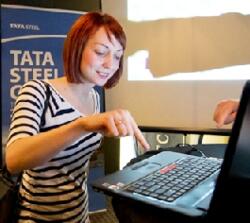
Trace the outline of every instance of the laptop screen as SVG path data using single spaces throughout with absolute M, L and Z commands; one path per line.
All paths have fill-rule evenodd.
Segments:
M 241 179 L 246 178 L 250 178 L 250 133 L 249 135 L 250 129 L 250 80 L 245 85 L 242 92 L 239 108 L 237 114 L 236 119 L 233 126 L 230 139 L 226 151 L 224 158 L 224 162 L 222 166 L 221 177 L 226 177 L 226 174 L 230 178 Z
M 211 216 L 222 216 L 225 214 L 232 216 L 236 216 L 238 212 L 241 216 L 245 207 L 244 203 L 249 201 L 250 191 L 249 192 L 250 184 L 250 115 L 250 80 L 245 85 L 242 92 L 239 108 L 237 114 L 232 130 L 229 142 L 226 151 L 221 169 L 217 182 L 210 206 L 210 212 Z M 245 202 L 241 202 L 244 200 L 245 198 Z
M 239 132 L 238 140 L 236 140 L 235 145 L 235 153 L 233 157 L 230 173 L 231 176 L 237 178 L 249 178 L 250 180 L 250 81 L 246 86 L 246 88 L 244 94 L 244 100 L 242 97 L 242 102 L 246 105 L 242 105 L 243 108 L 240 109 L 239 112 L 242 113 L 241 118 L 243 120 L 240 120 L 242 123 L 240 127 Z

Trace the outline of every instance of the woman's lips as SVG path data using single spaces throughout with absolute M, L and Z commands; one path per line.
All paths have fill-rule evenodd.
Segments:
M 100 77 L 104 79 L 108 78 L 109 74 L 104 72 L 97 71 L 97 73 Z

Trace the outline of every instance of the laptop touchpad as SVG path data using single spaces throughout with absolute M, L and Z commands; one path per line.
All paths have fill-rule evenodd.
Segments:
M 132 166 L 131 168 L 132 170 L 136 170 L 141 168 L 144 167 L 144 169 L 150 169 L 158 167 L 158 169 L 161 165 L 159 163 L 153 162 L 144 161 L 142 162 L 141 162 Z
M 196 207 L 202 210 L 208 210 L 212 196 L 212 194 L 211 194 L 208 196 L 196 205 Z

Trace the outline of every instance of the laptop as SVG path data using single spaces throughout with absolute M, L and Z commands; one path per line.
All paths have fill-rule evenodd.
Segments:
M 242 210 L 248 205 L 243 205 L 242 199 L 248 202 L 250 197 L 250 161 L 250 81 L 247 81 L 242 92 L 239 109 L 232 130 L 228 145 L 227 144 L 224 159 L 201 157 L 168 151 L 162 152 L 147 159 L 134 164 L 114 173 L 107 175 L 92 182 L 93 189 L 111 196 L 123 198 L 153 206 L 160 209 L 171 211 L 185 216 L 197 218 L 207 216 L 215 216 L 233 213 L 230 211 Z

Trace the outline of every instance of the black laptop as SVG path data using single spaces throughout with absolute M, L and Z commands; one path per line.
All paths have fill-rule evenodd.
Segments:
M 249 202 L 250 186 L 250 86 L 249 80 L 245 85 L 241 96 L 240 105 L 232 130 L 228 145 L 223 159 L 200 157 L 173 152 L 162 152 L 147 159 L 134 164 L 112 174 L 106 176 L 97 180 L 92 183 L 93 188 L 108 195 L 129 199 L 163 209 L 191 217 L 215 216 L 216 215 L 230 214 L 230 211 L 241 210 L 248 206 L 243 205 L 242 200 Z

